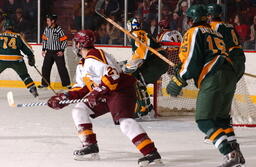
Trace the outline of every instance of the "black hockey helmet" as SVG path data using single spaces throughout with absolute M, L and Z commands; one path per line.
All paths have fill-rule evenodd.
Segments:
M 56 22 L 57 18 L 57 15 L 55 14 L 47 14 L 46 16 L 46 20 L 48 18 L 51 20 L 55 20 Z
M 219 17 L 222 13 L 222 8 L 219 4 L 215 4 L 211 3 L 213 4 L 208 4 L 207 7 L 207 14 L 214 17 Z
M 186 16 L 192 19 L 193 23 L 195 23 L 203 21 L 207 21 L 207 11 L 206 6 L 205 6 L 201 4 L 195 4 L 197 5 L 193 5 L 189 8 L 188 9 L 186 13 L 188 15 Z

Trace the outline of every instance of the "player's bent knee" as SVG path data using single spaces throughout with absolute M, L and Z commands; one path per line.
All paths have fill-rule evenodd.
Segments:
M 130 141 L 131 140 L 140 134 L 145 133 L 145 131 L 134 119 L 130 118 L 123 118 L 119 120 L 120 124 L 120 128 L 123 134 L 124 134 L 129 137 Z
M 72 111 L 72 115 L 74 122 L 77 128 L 78 126 L 78 125 L 87 123 L 91 123 L 91 121 L 89 117 L 89 115 L 93 113 L 93 112 L 88 106 L 83 103 L 80 103 L 76 104 Z

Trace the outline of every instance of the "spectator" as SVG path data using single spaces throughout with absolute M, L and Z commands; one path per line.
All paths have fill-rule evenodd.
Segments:
M 84 28 L 87 29 L 96 30 L 99 26 L 99 18 L 95 13 L 95 1 L 85 0 L 84 7 L 85 8 L 84 13 L 85 17 L 84 22 Z M 81 2 L 77 4 L 76 4 L 73 9 L 74 13 L 74 28 L 77 30 L 81 30 L 82 26 L 81 21 Z
M 119 3 L 118 0 L 99 0 L 96 5 L 96 10 L 101 12 L 105 14 L 107 16 L 113 15 L 117 15 L 120 9 Z
M 254 16 L 253 19 L 253 23 L 250 27 L 250 40 L 246 41 L 244 44 L 244 48 L 247 49 L 251 49 L 255 50 L 254 49 L 256 50 L 255 44 L 256 42 L 256 16 Z
M 179 16 L 177 12 L 174 12 L 172 15 L 172 17 L 170 23 L 170 29 L 172 30 L 176 30 L 180 32 L 181 32 L 181 27 L 179 27 Z
M 136 9 L 138 9 L 134 12 L 141 16 L 143 16 L 144 12 L 144 3 L 146 3 L 142 1 L 144 0 L 141 0 L 137 2 L 137 6 Z M 148 10 L 148 12 L 149 12 L 149 11 Z
M 180 15 L 180 19 L 179 19 L 180 21 L 179 26 L 181 29 L 182 33 L 186 31 L 190 26 L 188 24 L 188 17 L 187 19 L 186 12 L 188 7 L 188 3 L 187 1 L 183 1 L 181 4 Z
M 107 23 L 106 29 L 107 31 L 108 36 L 109 34 L 109 44 L 123 44 L 123 39 L 122 32 L 116 28 L 116 27 L 109 23 Z M 117 21 L 116 17 L 113 15 L 114 16 L 110 16 L 110 19 L 114 20 L 116 22 L 120 25 L 121 25 L 121 23 Z
M 4 11 L 0 8 L 0 33 L 5 31 L 4 26 L 6 20 L 4 15 L 5 15 Z
M 158 10 L 158 0 L 150 0 L 149 5 L 149 11 L 148 20 L 154 19 L 157 18 Z
M 23 0 L 22 7 L 24 13 L 24 17 L 29 20 L 35 23 L 36 18 L 37 14 L 37 1 L 35 0 Z
M 21 4 L 19 2 L 21 1 L 13 0 L 5 0 L 4 3 L 4 10 L 8 15 L 11 19 L 12 18 L 16 15 L 15 14 L 16 9 L 21 7 Z
M 75 3 L 74 7 L 73 8 L 74 13 L 73 15 L 74 25 L 74 29 L 79 30 L 81 30 L 81 24 L 82 26 L 81 21 L 81 0 L 79 3 Z
M 28 21 L 24 18 L 23 14 L 23 10 L 20 8 L 18 8 L 17 7 L 15 16 L 14 21 L 14 32 L 20 33 L 23 34 L 27 35 L 26 34 L 28 31 L 28 25 L 29 25 Z
M 64 51 L 67 45 L 67 37 L 60 26 L 56 24 L 57 16 L 53 14 L 51 15 L 47 15 L 46 17 L 47 27 L 46 27 L 42 36 L 43 45 L 42 54 L 43 58 L 44 56 L 44 60 L 42 70 L 42 74 L 44 78 L 41 82 L 41 85 L 38 86 L 38 88 L 44 88 L 49 86 L 50 80 L 50 75 L 53 63 L 55 62 L 61 79 L 62 85 L 62 86 L 70 89 L 71 88 L 70 84 L 70 80 L 68 72 L 66 66 L 65 67 Z
M 107 34 L 106 25 L 107 24 L 101 24 L 101 25 L 97 32 L 97 36 L 98 38 L 96 42 L 98 44 L 108 44 L 109 39 L 109 35 Z
M 248 39 L 249 33 L 249 27 L 248 25 L 243 23 L 244 19 L 242 19 L 240 15 L 237 14 L 236 16 L 235 14 L 234 23 L 235 26 L 234 27 L 236 31 L 238 34 L 240 41 L 242 44 Z
M 150 19 L 150 25 L 149 32 L 148 32 L 152 37 L 156 39 L 158 32 L 157 20 L 156 19 L 152 19 L 151 21 Z
M 164 6 L 161 12 L 161 18 L 165 20 L 170 20 L 170 12 L 168 7 L 166 6 L 165 8 Z
M 136 20 L 137 19 L 141 26 L 141 29 L 147 31 L 145 32 L 149 32 L 149 25 L 141 15 L 137 14 L 135 16 Z

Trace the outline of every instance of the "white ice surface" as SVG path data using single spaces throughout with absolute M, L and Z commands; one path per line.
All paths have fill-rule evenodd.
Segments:
M 113 125 L 111 116 L 107 114 L 94 120 L 94 131 L 96 132 L 99 146 L 101 160 L 88 162 L 84 161 L 77 161 L 73 160 L 72 155 L 73 150 L 79 147 L 80 143 L 77 136 L 71 116 L 71 111 L 72 105 L 62 110 L 56 111 L 46 107 L 38 107 L 12 108 L 7 105 L 6 96 L 7 91 L 12 90 L 14 94 L 15 103 L 25 103 L 38 101 L 29 94 L 26 89 L 20 89 L 0 88 L 0 166 L 3 167 L 137 167 L 137 159 L 142 156 L 136 149 L 134 145 L 122 134 L 118 126 Z M 140 122 L 154 141 L 162 157 L 166 167 L 215 167 L 222 162 L 222 157 L 213 145 L 203 144 L 204 135 L 198 130 L 194 121 L 193 117 L 170 117 L 163 119 L 164 118 L 149 122 Z M 256 128 L 237 128 L 236 131 L 242 150 L 247 161 L 247 167 L 256 167 Z M 53 94 L 48 90 L 39 90 L 41 95 L 40 100 L 44 101 Z

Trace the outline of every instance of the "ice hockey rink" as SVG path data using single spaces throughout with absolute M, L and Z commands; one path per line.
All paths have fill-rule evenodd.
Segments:
M 73 160 L 72 155 L 73 150 L 79 147 L 80 145 L 72 119 L 71 114 L 72 105 L 58 111 L 46 107 L 35 107 L 13 108 L 8 106 L 6 98 L 6 93 L 11 90 L 14 94 L 15 103 L 25 103 L 39 101 L 46 101 L 48 97 L 52 95 L 51 90 L 40 90 L 40 100 L 35 99 L 23 88 L 1 88 L 0 105 L 1 105 L 0 124 L 0 167 L 7 167 L 87 167 L 137 167 L 137 159 L 142 156 L 136 149 L 134 145 L 122 134 L 118 126 L 113 125 L 111 116 L 107 114 L 93 121 L 94 125 L 94 131 L 96 132 L 100 149 L 100 155 L 101 159 L 96 161 L 77 161 Z M 204 135 L 198 130 L 192 116 L 177 117 L 160 118 L 146 122 L 140 122 L 154 141 L 158 149 L 162 156 L 164 166 L 169 167 L 215 167 L 222 162 L 222 157 L 214 147 L 213 145 L 205 144 L 203 141 Z M 256 128 L 236 128 L 236 133 L 247 162 L 247 167 L 256 167 Z

